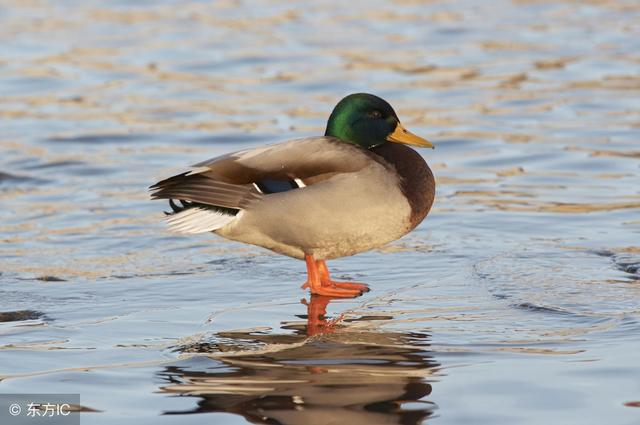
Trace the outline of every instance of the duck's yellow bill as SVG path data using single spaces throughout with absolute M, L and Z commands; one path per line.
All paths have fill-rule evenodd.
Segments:
M 394 132 L 387 136 L 386 140 L 391 142 L 424 147 L 434 148 L 434 146 L 431 142 L 412 133 L 405 128 L 399 123 L 394 131 Z

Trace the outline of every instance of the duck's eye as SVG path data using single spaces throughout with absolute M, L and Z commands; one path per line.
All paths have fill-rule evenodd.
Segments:
M 375 119 L 378 119 L 382 117 L 382 113 L 378 110 L 373 110 L 370 114 L 371 117 Z

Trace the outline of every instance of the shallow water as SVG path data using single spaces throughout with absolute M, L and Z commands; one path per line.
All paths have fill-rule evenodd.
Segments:
M 81 393 L 82 423 L 362 423 L 589 423 L 640 424 L 640 186 L 638 14 L 637 2 L 370 2 L 345 10 L 343 3 L 241 2 L 111 2 L 31 1 L 4 1 L 0 6 L 0 239 L 0 393 Z M 374 290 L 355 300 L 310 299 L 299 287 L 305 278 L 303 263 L 208 235 L 184 237 L 167 232 L 161 220 L 163 203 L 148 201 L 147 186 L 193 163 L 232 150 L 321 133 L 332 106 L 342 95 L 358 91 L 375 92 L 391 102 L 409 129 L 436 142 L 436 150 L 422 152 L 438 177 L 436 205 L 424 223 L 407 237 L 379 250 L 331 262 L 335 276 L 368 282 Z

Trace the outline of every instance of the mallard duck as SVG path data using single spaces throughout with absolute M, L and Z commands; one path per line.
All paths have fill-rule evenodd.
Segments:
M 369 290 L 367 284 L 352 282 L 339 282 L 331 279 L 325 260 L 357 254 L 378 247 L 403 236 L 412 230 L 426 217 L 434 200 L 435 184 L 432 172 L 422 157 L 407 145 L 433 148 L 432 143 L 406 130 L 393 109 L 386 101 L 372 94 L 359 93 L 346 96 L 336 105 L 329 118 L 324 136 L 303 138 L 227 154 L 197 164 L 185 172 L 161 181 L 150 187 L 152 199 L 168 199 L 172 210 L 165 218 L 171 231 L 190 234 L 213 232 L 225 238 L 259 246 L 306 262 L 308 277 L 302 288 L 309 288 L 312 294 L 334 297 L 356 297 Z

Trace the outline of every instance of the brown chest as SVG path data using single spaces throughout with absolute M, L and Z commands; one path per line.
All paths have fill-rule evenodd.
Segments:
M 432 172 L 422 156 L 412 149 L 404 145 L 395 143 L 386 143 L 370 150 L 375 153 L 379 162 L 388 167 L 392 167 L 398 175 L 400 188 L 410 205 L 411 209 L 410 223 L 411 229 L 415 228 L 427 215 L 433 203 L 435 195 L 435 180 Z

